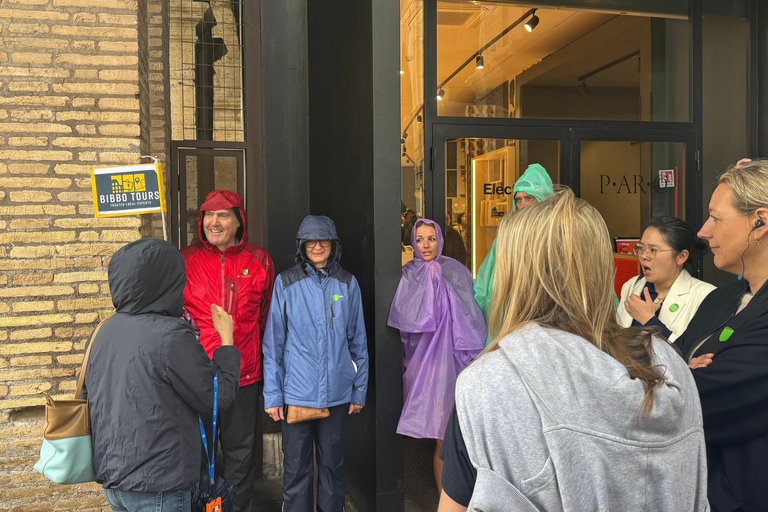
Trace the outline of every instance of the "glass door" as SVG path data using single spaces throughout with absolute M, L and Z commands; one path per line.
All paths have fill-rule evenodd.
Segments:
M 665 215 L 678 217 L 688 222 L 697 231 L 701 223 L 701 176 L 697 169 L 695 131 L 589 129 L 571 128 L 531 128 L 453 124 L 434 124 L 432 133 L 434 162 L 430 185 L 426 183 L 424 213 L 443 225 L 446 238 L 444 254 L 464 263 L 475 276 L 495 240 L 501 219 L 514 210 L 515 185 L 531 165 L 536 164 L 542 167 L 553 184 L 568 186 L 602 213 L 614 243 L 618 268 L 624 266 L 629 273 L 637 271 L 632 246 L 640 238 L 643 228 L 652 216 Z
M 603 216 L 614 240 L 640 238 L 644 224 L 653 216 L 673 216 L 686 220 L 684 184 L 688 175 L 686 161 L 686 144 L 681 142 L 614 141 L 583 140 L 579 142 L 580 162 L 580 179 L 581 197 L 596 207 Z M 616 252 L 632 252 L 630 247 L 623 245 Z
M 566 132 L 557 129 L 550 131 L 526 130 L 526 138 L 516 129 L 481 126 L 455 126 L 443 125 L 434 128 L 435 162 L 433 177 L 433 218 L 443 225 L 445 238 L 444 255 L 454 258 L 467 266 L 474 276 L 493 245 L 501 219 L 507 214 L 515 210 L 514 201 L 515 185 L 530 166 L 538 164 L 533 172 L 553 183 L 569 184 L 570 180 L 561 172 L 563 159 L 566 154 L 564 140 Z
M 685 220 L 696 233 L 701 226 L 702 196 L 702 180 L 698 165 L 696 136 L 694 130 L 630 130 L 574 129 L 571 142 L 572 160 L 574 164 L 574 176 L 578 176 L 578 195 L 597 208 L 605 220 L 617 254 L 616 261 L 628 258 L 634 260 L 632 247 L 639 239 L 645 226 L 653 216 L 672 216 Z M 625 264 L 628 272 L 637 270 L 630 264 Z M 701 277 L 700 261 L 697 265 L 697 277 Z

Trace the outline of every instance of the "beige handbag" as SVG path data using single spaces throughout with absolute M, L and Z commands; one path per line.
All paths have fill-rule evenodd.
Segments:
M 291 405 L 287 405 L 286 422 L 290 424 L 311 420 L 325 418 L 330 416 L 330 412 L 328 408 L 316 408 Z

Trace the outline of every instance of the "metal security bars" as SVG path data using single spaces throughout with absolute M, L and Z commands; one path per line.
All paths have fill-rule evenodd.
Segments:
M 170 24 L 169 49 L 172 114 L 172 139 L 177 140 L 243 142 L 245 129 L 243 103 L 244 89 L 242 0 L 170 0 Z

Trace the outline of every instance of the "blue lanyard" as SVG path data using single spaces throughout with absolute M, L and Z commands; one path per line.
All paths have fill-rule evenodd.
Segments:
M 217 373 L 214 378 L 213 410 L 212 431 L 212 435 L 214 446 L 212 446 L 209 454 L 207 438 L 202 420 L 198 415 L 200 430 L 205 451 L 208 462 L 209 476 L 211 484 L 214 484 L 214 473 L 215 457 L 212 456 L 215 448 L 217 413 L 217 406 L 218 384 Z

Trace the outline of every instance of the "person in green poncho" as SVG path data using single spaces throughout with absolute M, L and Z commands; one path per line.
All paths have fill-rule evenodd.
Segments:
M 537 163 L 530 165 L 514 185 L 513 192 L 513 211 L 527 207 L 552 197 L 554 193 L 552 181 L 545 168 Z M 474 285 L 475 300 L 481 308 L 487 324 L 490 305 L 496 256 L 496 240 L 493 241 L 492 247 L 479 269 Z M 489 337 L 487 343 L 491 341 Z
M 553 183 L 545 168 L 537 163 L 530 165 L 514 185 L 513 192 L 513 212 L 543 201 L 554 195 Z M 496 240 L 493 241 L 492 247 L 479 269 L 474 284 L 475 300 L 481 308 L 487 324 L 491 301 L 496 257 Z M 619 301 L 614 291 L 614 308 L 618 307 Z M 486 346 L 492 341 L 490 334 L 486 341 Z

